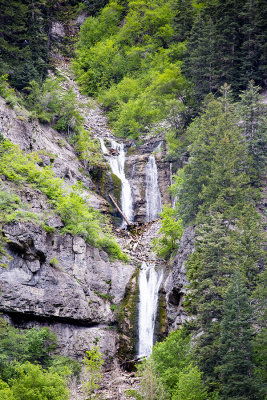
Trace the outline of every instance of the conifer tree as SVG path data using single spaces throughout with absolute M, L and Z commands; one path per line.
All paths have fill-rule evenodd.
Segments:
M 213 96 L 209 95 L 206 99 L 202 114 L 191 123 L 187 130 L 187 135 L 192 144 L 189 148 L 190 154 L 190 158 L 188 163 L 184 168 L 184 180 L 178 189 L 177 195 L 179 199 L 179 212 L 185 224 L 193 220 L 199 211 L 200 207 L 208 196 L 202 195 L 203 187 L 208 190 L 208 184 L 214 163 L 215 153 L 219 159 L 218 151 L 224 151 L 220 146 L 224 146 L 223 142 L 225 135 L 231 138 L 231 136 L 238 138 L 229 140 L 233 148 L 240 137 L 239 128 L 236 126 L 237 120 L 230 101 L 226 98 L 222 101 L 215 100 Z M 242 148 L 237 150 L 243 159 L 242 151 L 246 148 L 240 144 Z M 219 185 L 214 196 L 218 196 Z M 213 202 L 214 198 L 209 202 L 206 208 Z M 213 191 L 212 184 L 209 189 Z M 234 162 L 239 163 L 236 159 Z M 229 153 L 229 160 L 231 158 Z M 234 140 L 234 143 L 230 141 Z
M 223 400 L 240 399 L 249 400 L 259 400 L 260 398 L 253 379 L 253 374 L 254 366 L 252 358 L 252 340 L 253 336 L 252 321 L 252 309 L 249 302 L 249 294 L 241 275 L 238 269 L 234 274 L 230 284 L 226 292 L 223 307 L 223 313 L 221 325 L 221 332 L 219 342 L 220 366 L 218 367 L 220 382 L 220 398 Z
M 187 131 L 193 141 L 191 148 L 191 158 L 184 168 L 184 179 L 178 191 L 180 205 L 178 209 L 181 213 L 185 223 L 193 221 L 197 224 L 195 250 L 187 264 L 187 274 L 189 281 L 189 291 L 186 297 L 186 305 L 190 314 L 196 316 L 192 324 L 199 334 L 196 341 L 195 352 L 198 365 L 211 389 L 218 379 L 216 368 L 219 358 L 219 347 L 218 340 L 223 309 L 223 298 L 231 276 L 236 269 L 240 269 L 246 278 L 250 289 L 254 288 L 262 253 L 261 248 L 263 242 L 259 217 L 254 206 L 255 191 L 250 184 L 248 151 L 241 134 L 241 130 L 237 123 L 238 117 L 232 104 L 228 86 L 224 86 L 222 90 L 223 97 L 217 100 L 208 95 L 208 103 L 201 116 L 195 119 Z
M 27 56 L 28 51 L 27 44 L 26 26 L 27 14 L 27 5 L 17 0 L 1 0 L 0 5 L 1 10 L 0 17 L 0 74 L 6 74 L 4 73 L 12 74 L 23 58 L 23 57 Z
M 192 0 L 172 0 L 172 8 L 174 12 L 173 25 L 175 32 L 175 41 L 182 41 L 187 39 L 191 30 L 193 24 L 194 18 L 194 10 L 192 4 Z
M 264 175 L 266 164 L 267 138 L 267 118 L 266 107 L 263 103 L 259 93 L 260 87 L 254 85 L 254 81 L 250 81 L 246 90 L 241 93 L 241 100 L 239 104 L 239 111 L 242 123 L 242 130 L 247 142 L 249 155 L 251 156 L 251 165 L 252 169 L 251 173 L 253 177 L 253 181 L 258 187 L 260 184 L 260 177 Z
M 194 86 L 194 93 L 197 103 L 199 104 L 206 94 L 216 91 L 218 87 L 217 80 L 218 80 L 217 65 L 220 62 L 215 58 L 217 57 L 216 40 L 216 34 L 214 24 L 212 18 L 204 19 L 200 14 L 196 20 L 191 32 L 187 47 L 187 56 L 185 60 L 183 71 L 188 78 L 191 79 Z

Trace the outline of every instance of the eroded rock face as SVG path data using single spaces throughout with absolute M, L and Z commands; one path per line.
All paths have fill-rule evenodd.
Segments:
M 2 136 L 20 147 L 20 149 L 27 152 L 32 151 L 36 151 L 42 160 L 43 164 L 51 166 L 57 177 L 62 178 L 69 185 L 73 185 L 80 181 L 88 189 L 89 201 L 92 206 L 104 212 L 109 212 L 109 205 L 103 198 L 94 192 L 95 186 L 90 178 L 82 172 L 84 168 L 77 156 L 72 146 L 56 131 L 47 125 L 42 125 L 36 121 L 28 122 L 28 115 L 20 115 L 6 105 L 4 99 L 0 98 L 0 131 Z
M 134 209 L 134 214 L 135 222 L 139 222 L 142 223 L 146 221 L 146 198 L 145 194 L 146 190 L 146 166 L 150 155 L 154 153 L 157 167 L 159 192 L 160 190 L 162 204 L 167 204 L 171 203 L 171 197 L 168 188 L 171 183 L 171 173 L 170 164 L 166 159 L 166 149 L 164 140 L 160 137 L 151 137 L 150 139 L 146 140 L 144 144 L 137 148 L 131 155 L 131 150 L 129 150 L 129 154 L 126 160 L 126 175 L 130 182 L 132 190 Z
M 166 292 L 167 314 L 168 322 L 169 326 L 169 330 L 174 330 L 186 320 L 187 316 L 183 308 L 183 299 L 186 292 L 186 288 L 187 282 L 185 265 L 188 258 L 192 253 L 194 249 L 194 229 L 195 228 L 191 227 L 186 228 L 182 237 L 179 249 L 174 261 L 171 272 L 167 279 L 166 279 L 164 287 Z
M 67 235 L 52 235 L 45 232 L 41 227 L 31 223 L 16 223 L 5 226 L 5 234 L 9 240 L 8 246 L 10 254 L 13 258 L 9 265 L 9 269 L 0 269 L 1 284 L 0 311 L 21 324 L 29 324 L 33 321 L 43 324 L 48 324 L 58 335 L 60 348 L 67 355 L 83 356 L 85 351 L 93 344 L 93 340 L 97 337 L 102 340 L 102 347 L 109 349 L 104 357 L 114 357 L 117 349 L 118 339 L 116 331 L 110 330 L 117 322 L 115 313 L 111 308 L 111 304 L 120 304 L 124 296 L 126 287 L 135 270 L 133 266 L 123 264 L 117 261 L 110 262 L 106 253 L 85 243 L 82 237 Z

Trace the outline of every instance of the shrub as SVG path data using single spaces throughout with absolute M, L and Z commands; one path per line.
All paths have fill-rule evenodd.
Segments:
M 46 399 L 53 400 L 69 400 L 69 391 L 66 386 L 64 379 L 59 375 L 42 369 L 39 365 L 35 365 L 28 362 L 27 363 L 20 365 L 17 369 L 19 376 L 17 379 L 10 379 L 10 386 L 16 400 L 42 400 Z

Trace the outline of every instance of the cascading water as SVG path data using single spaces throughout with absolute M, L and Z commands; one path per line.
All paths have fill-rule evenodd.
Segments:
M 151 154 L 148 159 L 146 167 L 146 190 L 145 194 L 146 198 L 146 222 L 152 221 L 158 218 L 158 215 L 162 208 L 161 201 L 161 195 L 159 189 L 158 182 L 158 178 L 157 167 L 155 158 L 153 154 Z
M 108 139 L 114 152 L 113 154 L 109 152 L 104 142 L 104 138 L 99 138 L 103 154 L 109 156 L 108 158 L 109 164 L 111 168 L 112 173 L 116 175 L 121 181 L 121 207 L 122 211 L 128 220 L 129 222 L 133 222 L 134 218 L 133 207 L 133 203 L 131 189 L 130 184 L 128 180 L 125 175 L 124 169 L 125 163 L 125 156 L 124 145 L 118 143 L 112 139 Z M 123 227 L 127 224 L 124 220 L 121 227 Z
M 159 290 L 163 277 L 163 270 L 157 271 L 156 272 L 154 264 L 147 265 L 145 262 L 143 262 L 141 268 L 139 276 L 139 340 L 138 357 L 146 357 L 150 355 L 152 351 L 155 322 L 157 312 L 158 298 L 158 294 Z

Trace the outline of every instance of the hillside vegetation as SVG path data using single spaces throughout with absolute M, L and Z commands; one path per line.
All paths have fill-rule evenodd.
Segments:
M 98 97 L 105 107 L 112 125 L 117 135 L 136 138 L 147 133 L 153 127 L 156 132 L 159 128 L 156 123 L 167 118 L 173 128 L 181 130 L 191 114 L 198 110 L 200 102 L 208 92 L 218 93 L 220 86 L 225 83 L 231 84 L 235 96 L 243 90 L 251 79 L 261 85 L 266 74 L 266 17 L 262 1 L 222 1 L 216 0 L 203 2 L 188 0 L 138 0 L 136 1 L 110 1 L 97 17 L 88 17 L 81 30 L 76 48 L 76 57 L 73 63 L 74 70 L 84 93 Z
M 110 124 L 118 136 L 141 142 L 145 135 L 164 133 L 168 147 L 167 159 L 182 167 L 175 172 L 170 190 L 176 202 L 174 206 L 165 206 L 161 214 L 162 227 L 154 242 L 155 250 L 171 267 L 183 233 L 188 226 L 195 227 L 195 247 L 186 264 L 188 290 L 183 302 L 188 318 L 181 329 L 171 333 L 165 340 L 155 345 L 151 357 L 138 367 L 141 384 L 140 391 L 129 390 L 129 397 L 141 400 L 266 400 L 267 377 L 266 358 L 266 262 L 263 210 L 265 203 L 263 187 L 266 171 L 267 118 L 266 107 L 260 94 L 266 83 L 267 63 L 267 9 L 264 0 L 136 0 L 84 1 L 79 6 L 76 1 L 40 2 L 5 1 L 0 31 L 1 69 L 0 93 L 11 107 L 27 107 L 28 117 L 53 126 L 73 144 L 81 159 L 86 160 L 89 170 L 99 163 L 99 145 L 84 128 L 81 116 L 77 110 L 72 91 L 62 92 L 59 79 L 47 77 L 49 66 L 49 17 L 55 10 L 59 20 L 75 17 L 77 10 L 87 10 L 89 16 L 81 27 L 72 67 L 83 94 L 97 98 L 107 112 Z M 9 182 L 28 185 L 44 194 L 54 211 L 60 215 L 65 225 L 62 232 L 82 235 L 86 241 L 107 251 L 113 257 L 126 260 L 100 214 L 88 205 L 79 185 L 66 189 L 63 181 L 55 177 L 50 167 L 41 167 L 36 153 L 26 154 L 8 141 L 0 138 L 0 174 Z M 0 393 L 4 399 L 26 399 L 23 395 L 35 376 L 45 392 L 47 378 L 51 379 L 52 394 L 47 399 L 68 399 L 63 376 L 53 368 L 53 363 L 45 347 L 41 359 L 35 359 L 30 345 L 36 335 L 51 335 L 46 331 L 31 331 L 21 334 L 4 323 L 0 327 L 0 345 L 6 341 L 9 350 L 0 357 Z M 0 188 L 0 207 L 1 225 L 16 220 L 36 220 L 36 215 L 28 212 L 18 196 L 5 188 L 4 183 Z M 6 238 L 0 236 L 0 255 L 6 256 Z M 46 399 L 37 393 L 27 399 Z M 40 352 L 40 340 L 36 349 Z M 20 339 L 25 349 L 21 350 Z

